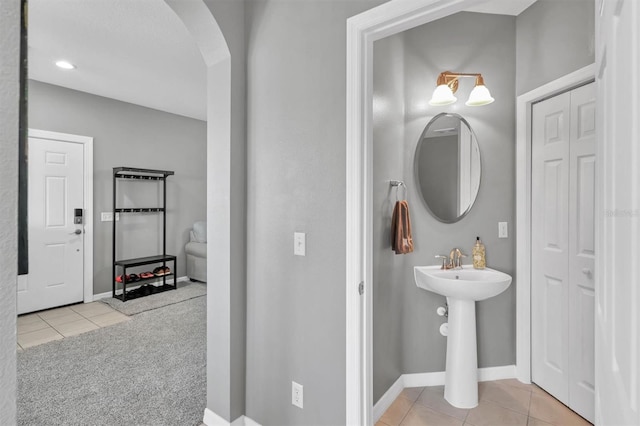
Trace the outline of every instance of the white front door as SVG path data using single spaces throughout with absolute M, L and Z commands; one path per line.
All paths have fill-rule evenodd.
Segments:
M 594 421 L 594 335 L 595 189 L 595 87 L 592 83 L 532 105 L 532 115 L 532 277 L 532 380 L 588 420 Z
M 83 273 L 84 253 L 84 228 L 82 223 L 74 224 L 75 209 L 82 209 L 84 205 L 83 195 L 84 191 L 84 149 L 83 144 L 30 137 L 28 141 L 28 233 L 29 273 L 26 280 L 21 280 L 18 289 L 18 313 L 20 314 L 83 301 L 84 283 Z

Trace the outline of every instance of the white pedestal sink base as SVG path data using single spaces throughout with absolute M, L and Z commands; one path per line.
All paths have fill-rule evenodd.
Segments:
M 478 404 L 477 356 L 475 300 L 463 300 L 447 297 L 448 307 L 448 336 L 446 354 L 445 385 L 444 398 L 452 405 L 459 408 L 475 408 Z
M 477 358 L 475 302 L 495 296 L 506 290 L 512 281 L 511 277 L 505 273 L 488 268 L 477 270 L 468 264 L 461 268 L 445 270 L 438 266 L 414 266 L 414 277 L 417 286 L 428 291 L 447 297 L 449 308 L 444 397 L 453 406 L 466 409 L 476 407 L 478 403 Z

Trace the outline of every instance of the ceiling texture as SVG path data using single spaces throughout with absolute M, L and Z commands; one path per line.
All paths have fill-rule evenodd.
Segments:
M 196 44 L 178 16 L 161 0 L 29 0 L 28 43 L 29 78 L 35 80 L 143 106 L 206 121 L 206 71 L 204 62 Z M 60 69 L 54 63 L 61 58 L 72 63 L 78 68 L 71 70 Z
M 204 62 L 195 42 L 181 21 L 163 0 L 29 0 L 28 56 L 29 66 L 29 78 L 39 81 L 201 120 L 206 120 L 206 71 Z M 476 12 L 518 15 L 537 0 L 492 0 L 467 10 Z M 77 66 L 72 70 L 62 70 L 54 63 L 62 58 Z

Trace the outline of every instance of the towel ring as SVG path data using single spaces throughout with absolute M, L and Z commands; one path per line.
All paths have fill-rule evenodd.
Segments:
M 401 199 L 406 199 L 407 193 L 407 187 L 403 181 L 391 180 L 390 182 L 391 186 L 397 187 L 396 188 L 396 201 L 398 202 L 401 200 L 399 196 L 400 188 L 404 188 L 404 197 Z

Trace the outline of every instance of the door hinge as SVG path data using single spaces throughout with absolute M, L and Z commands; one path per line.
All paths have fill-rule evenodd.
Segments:
M 364 282 L 360 282 L 358 286 L 358 291 L 360 295 L 363 295 L 364 293 Z

